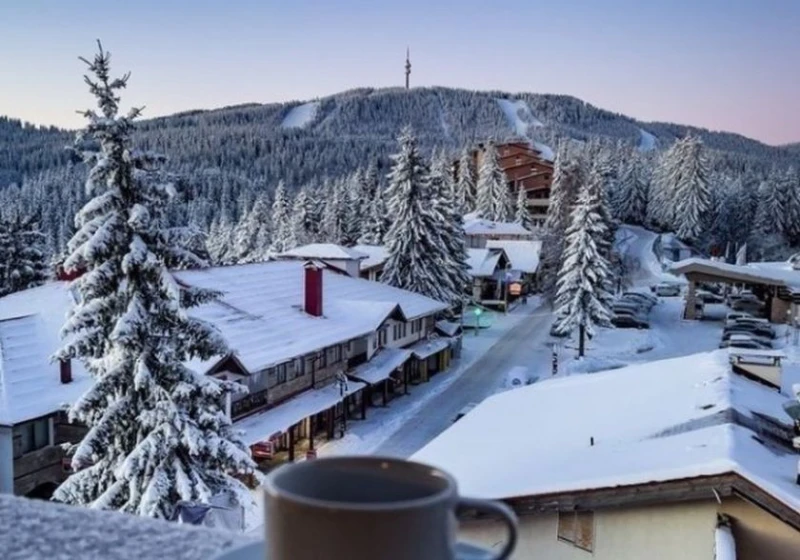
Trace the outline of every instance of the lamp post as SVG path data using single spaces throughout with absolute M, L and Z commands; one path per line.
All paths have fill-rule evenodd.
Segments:
M 480 324 L 480 319 L 482 312 L 481 308 L 476 306 L 474 310 L 475 320 L 475 334 L 476 338 L 479 334 Z

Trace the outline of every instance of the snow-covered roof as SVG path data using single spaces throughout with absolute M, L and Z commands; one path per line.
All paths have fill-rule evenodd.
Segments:
M 473 214 L 465 215 L 464 230 L 467 235 L 504 235 L 527 236 L 531 236 L 534 234 L 525 228 L 521 224 L 514 222 L 496 222 L 475 217 Z
M 193 560 L 214 558 L 226 550 L 246 544 L 251 540 L 237 533 L 163 521 L 112 511 L 66 505 L 45 501 L 0 494 L 0 525 L 10 529 L 0 532 L 0 547 L 3 559 L 30 559 L 67 560 L 99 558 L 106 560 L 148 560 L 158 558 L 168 558 L 176 560 Z
M 443 337 L 429 340 L 422 340 L 407 348 L 418 360 L 423 360 L 441 351 L 450 346 L 451 339 Z
M 70 293 L 65 283 L 54 283 L 13 294 L 0 299 L 0 425 L 11 425 L 52 413 L 63 405 L 71 402 L 86 390 L 92 379 L 77 360 L 72 360 L 72 383 L 61 384 L 59 362 L 50 362 L 50 357 L 62 344 L 59 334 L 68 308 L 72 301 Z
M 673 263 L 669 270 L 675 274 L 684 274 L 694 272 L 714 273 L 743 282 L 759 283 L 791 287 L 800 286 L 800 270 L 795 270 L 787 262 L 782 267 L 772 263 L 750 263 L 743 265 L 730 264 L 725 262 L 699 258 L 690 258 Z
M 242 441 L 248 446 L 268 439 L 273 435 L 285 432 L 288 428 L 313 415 L 328 409 L 341 402 L 346 397 L 364 388 L 367 384 L 349 379 L 346 390 L 341 390 L 339 384 L 335 382 L 320 389 L 307 390 L 275 407 L 236 422 L 236 429 L 242 431 Z
M 366 259 L 368 255 L 353 249 L 330 243 L 312 243 L 289 250 L 279 254 L 277 258 L 297 258 L 327 260 L 357 260 Z
M 788 427 L 790 423 L 781 406 L 789 397 L 732 372 L 726 351 L 717 351 L 643 364 L 601 373 L 578 375 L 544 381 L 489 397 L 463 418 L 414 455 L 413 459 L 434 465 L 452 473 L 464 494 L 485 498 L 524 497 L 670 481 L 701 476 L 734 473 L 750 481 L 796 512 L 800 512 L 800 487 L 795 482 L 798 456 L 785 448 L 766 444 L 734 417 L 755 419 L 756 412 Z M 785 387 L 792 382 L 784 372 Z
M 469 274 L 475 277 L 489 277 L 493 276 L 497 268 L 499 260 L 502 254 L 502 250 L 483 248 L 469 248 L 467 251 L 468 255 L 467 264 L 469 268 Z
M 211 322 L 222 332 L 234 354 L 246 369 L 253 372 L 320 349 L 360 337 L 376 330 L 389 315 L 398 311 L 409 321 L 447 309 L 447 305 L 423 296 L 376 282 L 372 282 L 325 270 L 323 274 L 323 317 L 311 317 L 302 310 L 304 296 L 304 270 L 302 261 L 289 260 L 176 272 L 175 276 L 187 285 L 223 291 L 222 299 L 191 310 L 192 315 Z M 71 402 L 88 388 L 90 379 L 78 360 L 72 360 L 73 383 L 60 384 L 59 363 L 49 363 L 49 358 L 61 345 L 59 333 L 72 302 L 71 293 L 66 282 L 52 282 L 42 286 L 0 298 L 0 424 L 15 423 L 53 412 L 63 404 Z M 203 373 L 217 362 L 217 358 L 204 362 L 194 361 L 186 365 Z
M 499 248 L 504 250 L 509 260 L 512 269 L 526 273 L 532 274 L 536 273 L 538 269 L 541 249 L 542 245 L 541 241 L 517 240 L 493 240 L 489 239 L 486 244 L 486 248 Z
M 367 256 L 366 258 L 360 261 L 360 270 L 364 271 L 384 264 L 388 258 L 388 253 L 385 247 L 380 245 L 366 245 L 360 244 L 353 247 L 354 250 Z
M 404 364 L 412 355 L 410 350 L 398 348 L 383 348 L 366 363 L 360 365 L 353 370 L 349 375 L 370 384 L 375 384 L 389 377 L 391 373 Z
M 439 330 L 442 333 L 450 337 L 456 336 L 461 328 L 461 324 L 445 320 L 440 320 L 435 323 L 435 328 Z

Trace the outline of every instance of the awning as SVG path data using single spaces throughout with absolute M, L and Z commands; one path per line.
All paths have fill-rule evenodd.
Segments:
M 449 337 L 452 337 L 458 334 L 461 328 L 460 324 L 449 321 L 444 320 L 440 320 L 435 323 L 435 328 L 443 334 Z
M 349 375 L 369 384 L 375 384 L 388 378 L 395 370 L 403 365 L 411 356 L 411 352 L 407 350 L 396 348 L 384 348 L 378 353 L 368 362 L 357 367 Z
M 340 391 L 340 384 L 336 382 L 321 389 L 311 389 L 278 405 L 274 408 L 248 417 L 235 423 L 234 427 L 243 431 L 242 439 L 248 445 L 252 445 L 260 441 L 265 441 L 274 435 L 284 432 L 292 426 L 309 417 L 326 410 L 338 404 L 346 397 L 364 388 L 365 384 L 358 381 L 348 380 L 345 392 Z
M 419 342 L 408 348 L 416 358 L 421 360 L 429 357 L 449 347 L 450 345 L 450 339 L 446 338 L 431 339 L 433 340 Z

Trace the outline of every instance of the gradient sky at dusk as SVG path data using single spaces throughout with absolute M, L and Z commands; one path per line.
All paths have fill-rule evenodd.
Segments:
M 81 79 L 82 67 L 76 56 L 92 56 L 96 37 L 114 54 L 114 69 L 133 72 L 124 103 L 146 105 L 146 116 L 242 103 L 306 99 L 364 86 L 380 87 L 401 85 L 406 44 L 412 48 L 412 85 L 570 94 L 601 107 L 645 120 L 671 121 L 738 132 L 774 144 L 800 140 L 800 0 L 505 0 L 501 1 L 373 0 L 148 0 L 128 1 L 104 0 L 3 0 L 0 4 L 0 113 L 38 123 L 77 127 L 83 122 L 75 112 L 92 102 Z

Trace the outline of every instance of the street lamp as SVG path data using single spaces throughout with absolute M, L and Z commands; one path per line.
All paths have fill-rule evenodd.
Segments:
M 481 308 L 476 306 L 474 310 L 475 320 L 475 336 L 478 336 L 479 332 L 480 324 L 480 317 L 482 313 L 482 309 Z

